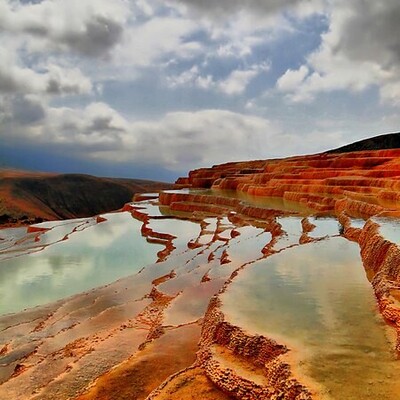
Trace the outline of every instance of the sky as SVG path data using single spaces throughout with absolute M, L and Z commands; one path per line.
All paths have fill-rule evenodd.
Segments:
M 400 2 L 396 0 L 134 0 L 0 0 L 0 165 L 46 171 L 88 173 L 103 176 L 117 176 L 171 181 L 193 169 L 230 161 L 273 158 L 320 152 L 378 134 L 400 131 Z

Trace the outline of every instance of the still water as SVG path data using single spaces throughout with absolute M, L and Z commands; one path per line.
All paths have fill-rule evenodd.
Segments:
M 40 235 L 40 242 L 29 240 L 30 246 L 36 248 L 35 252 L 17 256 L 0 261 L 0 314 L 19 311 L 23 309 L 52 301 L 112 282 L 122 277 L 136 273 L 145 265 L 155 262 L 157 258 L 157 253 L 163 246 L 148 243 L 141 235 L 140 230 L 142 223 L 132 218 L 130 212 L 106 214 L 107 221 L 96 224 L 91 223 L 92 219 L 82 220 L 67 223 L 59 222 L 46 223 L 42 226 L 51 229 L 45 233 Z M 12 236 L 10 229 L 6 235 Z M 16 233 L 21 236 L 20 228 Z
M 400 244 L 400 226 L 399 219 L 395 218 L 385 217 L 376 217 L 372 220 L 379 224 L 379 232 L 381 236 L 394 243 Z
M 319 242 L 295 247 L 256 263 L 239 274 L 221 297 L 223 304 L 222 310 L 228 321 L 254 334 L 261 334 L 275 339 L 296 351 L 300 371 L 314 381 L 324 399 L 399 399 L 397 379 L 400 371 L 391 350 L 387 329 L 376 308 L 376 301 L 360 260 L 358 246 L 341 238 L 332 238 Z

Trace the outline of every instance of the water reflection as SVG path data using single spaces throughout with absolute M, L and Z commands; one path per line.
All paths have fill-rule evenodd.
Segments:
M 392 242 L 393 243 L 400 243 L 400 225 L 399 220 L 395 218 L 385 217 L 379 217 L 377 218 L 373 218 L 374 222 L 378 223 L 380 225 L 379 230 L 380 234 L 386 239 Z
M 156 261 L 156 253 L 164 247 L 148 243 L 140 234 L 141 222 L 133 219 L 130 213 L 116 213 L 106 215 L 107 221 L 94 225 L 70 235 L 68 239 L 51 245 L 38 252 L 8 259 L 0 262 L 0 313 L 3 314 L 42 304 L 112 282 L 119 278 L 135 273 L 144 266 Z M 41 236 L 42 245 L 70 232 L 76 225 L 54 222 L 54 229 Z
M 339 399 L 397 399 L 394 389 L 395 380 L 389 378 L 392 374 L 400 372 L 391 353 L 385 330 L 385 326 L 376 309 L 375 299 L 360 262 L 358 246 L 341 238 L 333 238 L 321 242 L 296 247 L 259 262 L 243 271 L 233 282 L 226 293 L 222 295 L 223 307 L 227 320 L 252 332 L 272 337 L 300 351 L 300 362 L 305 373 L 324 387 L 326 397 Z
M 321 238 L 327 236 L 333 236 L 339 234 L 339 224 L 335 219 L 329 218 L 313 217 L 309 217 L 309 221 L 316 226 L 308 235 L 312 238 Z
M 260 196 L 248 194 L 247 192 L 243 192 L 234 190 L 230 190 L 212 189 L 211 192 L 212 194 L 221 195 L 225 197 L 237 198 L 248 204 L 270 209 L 279 210 L 287 212 L 291 212 L 295 214 L 307 215 L 313 211 L 303 204 L 296 202 L 287 200 L 281 197 Z

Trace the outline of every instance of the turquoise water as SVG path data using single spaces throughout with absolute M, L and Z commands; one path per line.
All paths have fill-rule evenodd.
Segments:
M 0 314 L 19 311 L 23 309 L 46 303 L 115 281 L 120 278 L 137 272 L 144 266 L 157 260 L 157 253 L 163 246 L 148 243 L 141 235 L 140 230 L 142 223 L 132 218 L 129 212 L 122 213 L 106 214 L 107 221 L 97 224 L 93 224 L 93 219 L 65 222 L 47 223 L 43 225 L 52 230 L 40 235 L 40 242 L 30 241 L 31 246 L 36 246 L 36 252 L 15 257 L 0 261 Z M 66 241 L 61 239 L 68 235 Z M 20 229 L 16 233 L 21 234 Z M 9 236 L 13 233 L 8 231 Z

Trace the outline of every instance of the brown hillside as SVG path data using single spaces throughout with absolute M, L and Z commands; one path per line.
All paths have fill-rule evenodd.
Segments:
M 56 174 L 11 170 L 0 170 L 0 223 L 32 222 L 33 221 L 61 219 L 92 216 L 101 213 L 118 209 L 131 200 L 135 193 L 150 192 L 173 187 L 172 184 L 145 180 L 135 179 L 106 178 L 80 174 Z

